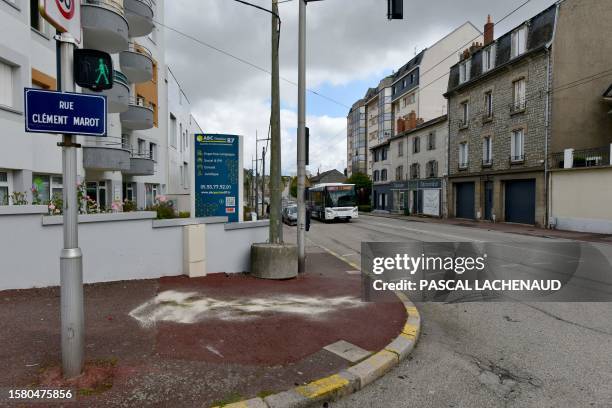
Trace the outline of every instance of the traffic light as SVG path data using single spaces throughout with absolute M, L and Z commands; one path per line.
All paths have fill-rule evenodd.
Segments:
M 82 49 L 74 49 L 74 75 L 75 81 L 80 87 L 89 89 L 97 92 L 113 88 L 113 66 L 110 54 L 98 50 Z
M 388 18 L 389 20 L 398 19 L 403 19 L 403 0 L 388 0 Z

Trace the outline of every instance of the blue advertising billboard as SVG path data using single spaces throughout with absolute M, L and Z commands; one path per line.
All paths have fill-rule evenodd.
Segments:
M 107 102 L 105 96 L 51 91 L 25 88 L 24 92 L 25 110 L 25 131 L 31 133 L 71 134 L 93 136 L 107 136 Z
M 195 217 L 206 217 L 223 216 L 228 217 L 228 222 L 239 222 L 240 206 L 240 137 L 233 135 L 211 134 L 196 134 L 194 146 Z

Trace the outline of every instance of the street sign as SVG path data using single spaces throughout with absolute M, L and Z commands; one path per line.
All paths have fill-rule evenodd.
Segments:
M 39 0 L 39 9 L 42 16 L 45 19 L 59 31 L 63 33 L 65 32 L 70 33 L 77 43 L 80 43 L 81 39 L 81 23 L 80 0 Z
M 242 171 L 240 163 L 240 136 L 209 134 L 196 134 L 194 151 L 195 159 L 195 217 L 202 217 L 227 216 L 229 222 L 239 222 L 240 206 L 240 175 Z
M 24 97 L 26 118 L 25 123 L 26 132 L 35 133 L 46 133 L 97 136 L 107 136 L 107 102 L 105 96 L 41 90 L 26 88 Z
M 75 81 L 79 86 L 96 91 L 101 91 L 113 88 L 113 69 L 112 60 L 110 54 L 98 50 L 82 49 L 74 49 L 74 75 Z

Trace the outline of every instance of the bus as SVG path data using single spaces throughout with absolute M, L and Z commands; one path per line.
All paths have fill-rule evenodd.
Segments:
M 312 217 L 326 222 L 338 219 L 347 221 L 358 218 L 358 214 L 357 199 L 354 184 L 330 183 L 316 185 L 308 189 L 307 198 L 307 203 Z

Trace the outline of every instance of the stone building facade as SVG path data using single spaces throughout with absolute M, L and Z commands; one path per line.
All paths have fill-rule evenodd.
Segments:
M 553 6 L 500 37 L 497 41 L 493 41 L 493 27 L 490 20 L 485 27 L 485 44 L 476 43 L 464 52 L 459 63 L 451 68 L 447 97 L 449 102 L 449 168 L 448 211 L 450 217 L 546 225 L 546 194 L 545 165 L 549 134 L 548 114 L 550 107 L 549 89 L 552 68 L 550 51 L 556 16 L 556 6 Z
M 446 215 L 446 190 L 448 127 L 447 116 L 445 115 L 426 122 L 422 122 L 412 129 L 398 134 L 385 143 L 371 150 L 371 154 L 374 158 L 373 169 L 373 209 L 380 211 L 426 215 L 437 217 L 442 217 Z

